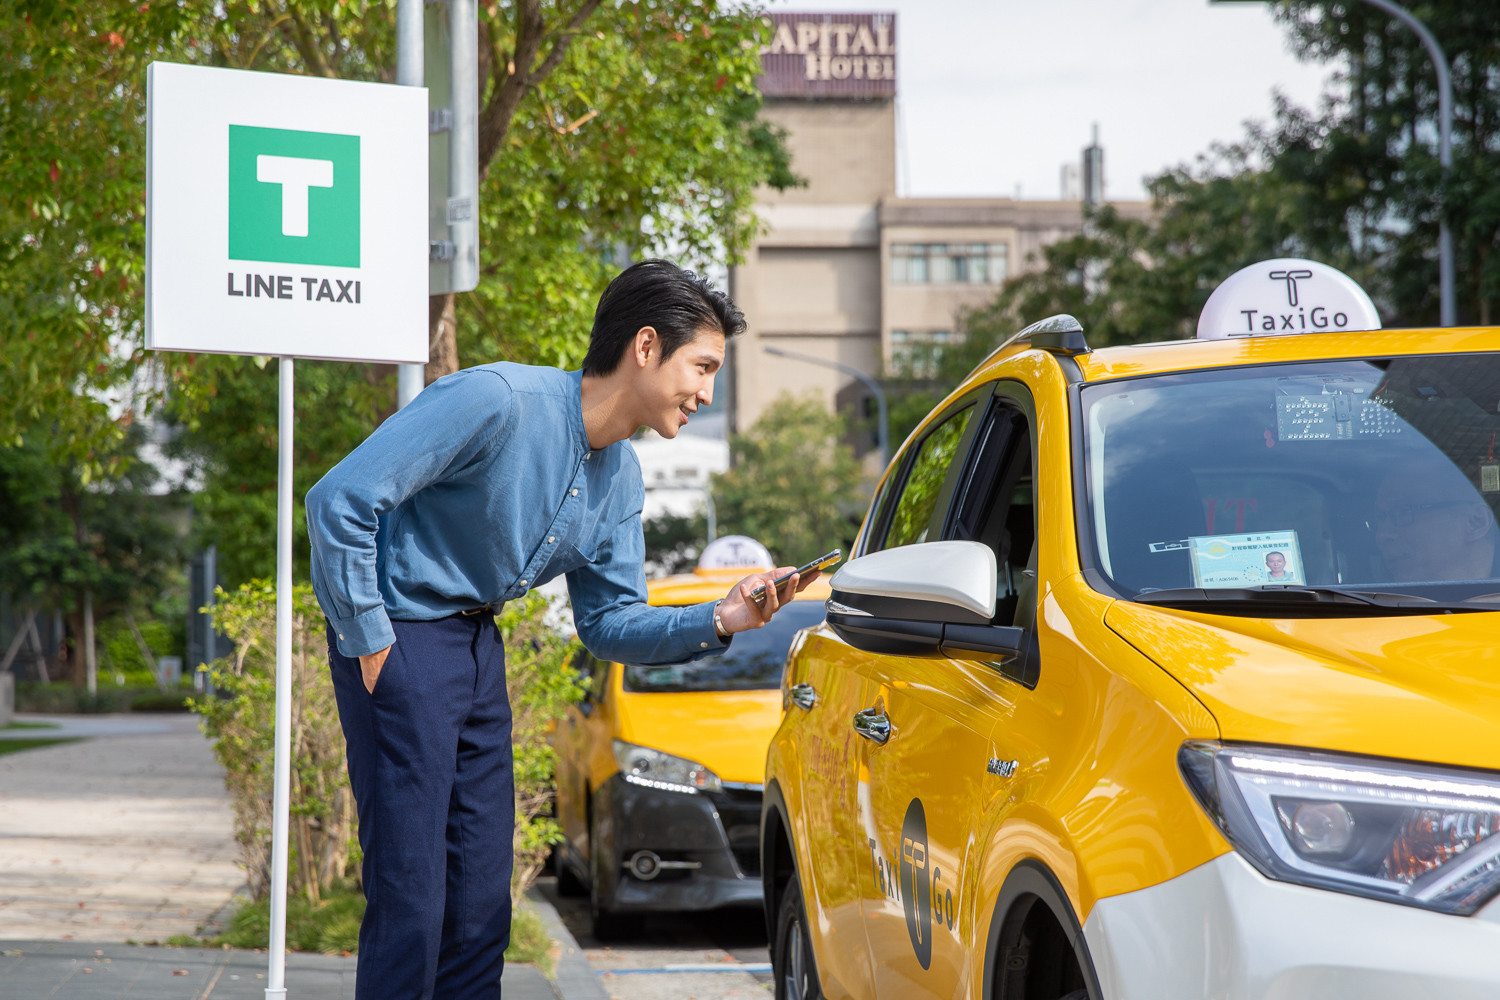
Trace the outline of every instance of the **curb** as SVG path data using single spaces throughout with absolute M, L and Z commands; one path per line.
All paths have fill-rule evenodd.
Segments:
M 539 915 L 549 935 L 559 946 L 553 985 L 562 1000 L 609 1000 L 598 974 L 593 970 L 578 943 L 561 919 L 555 907 L 534 886 L 527 891 L 527 899 Z

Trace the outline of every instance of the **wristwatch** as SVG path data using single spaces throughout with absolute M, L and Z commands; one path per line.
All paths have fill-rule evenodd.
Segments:
M 715 602 L 713 609 L 713 622 L 716 633 L 718 637 L 721 641 L 728 641 L 730 636 L 722 621 L 720 614 L 720 606 L 723 602 L 722 598 L 721 600 Z

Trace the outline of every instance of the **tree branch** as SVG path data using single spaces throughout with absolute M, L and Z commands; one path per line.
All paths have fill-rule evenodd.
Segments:
M 310 28 L 298 13 L 288 7 L 284 11 L 291 20 L 291 24 L 287 33 L 291 42 L 303 59 L 308 71 L 317 75 L 331 78 L 335 76 L 317 43 Z
M 546 78 L 561 61 L 573 39 L 601 4 L 602 0 L 584 0 L 562 28 L 557 30 L 547 53 L 538 63 L 537 56 L 548 37 L 547 27 L 541 15 L 539 0 L 524 0 L 516 9 L 515 46 L 510 58 L 503 63 L 495 57 L 492 71 L 495 84 L 490 101 L 480 114 L 478 153 L 480 174 L 482 178 L 502 144 L 517 110 L 526 93 Z

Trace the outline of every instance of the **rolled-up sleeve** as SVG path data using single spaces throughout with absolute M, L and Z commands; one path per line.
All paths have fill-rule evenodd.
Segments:
M 681 663 L 728 649 L 729 641 L 720 639 L 713 623 L 714 601 L 683 607 L 653 607 L 647 603 L 644 563 L 645 551 L 640 509 L 620 521 L 595 561 L 566 575 L 579 637 L 591 653 L 599 659 L 641 665 Z
M 378 586 L 376 538 L 380 518 L 418 491 L 480 455 L 504 429 L 513 405 L 510 387 L 498 373 L 465 370 L 436 381 L 390 418 L 307 492 L 306 503 L 313 587 L 322 609 L 335 628 L 339 652 L 352 657 L 375 652 L 392 644 L 395 636 Z

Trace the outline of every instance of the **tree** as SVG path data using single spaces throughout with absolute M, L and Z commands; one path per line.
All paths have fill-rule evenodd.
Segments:
M 40 607 L 66 609 L 76 654 L 70 658 L 71 681 L 84 683 L 84 663 L 93 661 L 94 649 L 86 647 L 95 620 L 118 613 L 135 632 L 135 613 L 146 609 L 157 594 L 148 584 L 164 579 L 181 562 L 180 532 L 170 518 L 177 504 L 159 491 L 155 467 L 137 458 L 142 432 L 132 426 L 112 452 L 97 461 L 123 470 L 108 480 L 94 480 L 88 474 L 92 464 L 57 460 L 67 449 L 28 437 L 18 446 L 0 449 L 0 592 L 11 594 L 30 612 Z
M 1445 184 L 1435 155 L 1436 86 L 1432 62 L 1412 31 L 1362 2 L 1281 2 L 1277 14 L 1301 55 L 1343 65 L 1316 111 L 1278 101 L 1272 123 L 1250 125 L 1241 141 L 1214 146 L 1193 163 L 1166 171 L 1148 183 L 1155 213 L 1149 223 L 1126 220 L 1106 208 L 1091 218 L 1085 232 L 1044 249 L 1038 269 L 1009 281 L 993 304 L 964 318 L 971 353 L 1036 320 L 1061 311 L 1077 316 L 1096 345 L 1193 336 L 1198 314 L 1212 289 L 1229 274 L 1258 259 L 1306 255 L 1347 271 L 1369 291 L 1389 325 L 1432 325 L 1438 318 L 1436 247 L 1439 214 L 1446 213 L 1455 234 L 1459 322 L 1493 323 L 1500 300 L 1500 158 L 1500 24 L 1488 8 L 1427 2 L 1407 5 L 1436 35 L 1452 63 L 1455 95 L 1453 173 Z
M 763 542 L 781 564 L 796 565 L 839 545 L 849 552 L 870 495 L 853 451 L 843 439 L 843 423 L 815 399 L 783 396 L 745 433 L 730 437 L 731 468 L 713 477 L 711 484 L 721 534 L 744 534 Z

